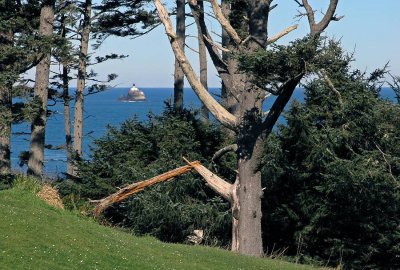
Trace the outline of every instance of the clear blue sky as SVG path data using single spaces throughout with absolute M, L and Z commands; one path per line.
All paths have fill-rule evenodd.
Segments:
M 352 65 L 362 70 L 372 71 L 390 61 L 390 68 L 393 74 L 400 75 L 400 26 L 400 0 L 340 0 L 337 11 L 337 15 L 346 15 L 340 22 L 332 22 L 325 33 L 329 36 L 340 38 L 345 49 L 350 52 L 355 51 L 356 62 Z M 173 76 L 174 60 L 172 51 L 163 27 L 161 26 L 148 35 L 134 40 L 123 38 L 113 38 L 107 41 L 99 51 L 99 53 L 114 52 L 131 55 L 125 59 L 107 63 L 96 67 L 99 74 L 116 73 L 120 75 L 116 83 L 120 86 L 128 86 L 133 82 L 142 87 L 173 87 Z M 278 7 L 272 11 L 269 22 L 269 35 L 274 35 L 290 25 L 299 23 L 298 29 L 278 42 L 284 44 L 291 40 L 303 36 L 308 30 L 308 23 L 305 17 L 299 22 L 294 17 L 297 13 L 298 5 L 292 0 L 274 0 Z M 210 64 L 209 73 L 209 85 L 219 87 L 220 83 L 215 71 Z M 329 0 L 311 0 L 309 1 L 318 11 L 325 10 L 328 4 Z M 208 23 L 212 31 L 219 33 L 220 29 L 217 22 L 209 19 Z M 198 56 L 187 49 L 190 59 L 195 61 Z M 188 43 L 195 48 L 197 41 L 190 37 Z M 194 34 L 194 26 L 192 26 L 190 32 Z M 171 6 L 172 1 L 166 1 Z M 198 66 L 196 61 L 194 67 Z

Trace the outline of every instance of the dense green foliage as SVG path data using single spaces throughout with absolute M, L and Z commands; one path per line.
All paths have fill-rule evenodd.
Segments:
M 400 261 L 398 257 L 400 245 L 400 194 L 399 190 L 400 176 L 400 107 L 379 97 L 378 81 L 383 72 L 379 69 L 368 77 L 357 71 L 351 72 L 349 58 L 342 53 L 340 47 L 333 46 L 330 51 L 334 55 L 331 66 L 327 66 L 327 71 L 336 89 L 331 89 L 325 80 L 316 79 L 305 86 L 305 103 L 293 102 L 286 116 L 288 124 L 281 127 L 273 145 L 266 156 L 267 165 L 264 173 L 266 189 L 264 205 L 264 229 L 266 243 L 277 248 L 291 247 L 288 252 L 294 254 L 300 250 L 303 255 L 331 262 L 334 266 L 342 261 L 346 269 L 374 269 L 378 268 L 397 269 L 400 265 Z
M 133 182 L 141 181 L 184 165 L 183 157 L 193 160 L 200 160 L 204 165 L 208 165 L 212 155 L 218 148 L 223 139 L 222 134 L 216 127 L 205 125 L 191 113 L 187 111 L 176 113 L 168 108 L 162 117 L 150 115 L 148 122 L 141 122 L 136 119 L 132 119 L 122 124 L 121 128 L 110 127 L 108 132 L 103 138 L 96 141 L 92 159 L 81 165 L 79 182 L 68 181 L 63 183 L 61 188 L 64 195 L 69 195 L 71 199 L 76 199 L 70 194 L 76 194 L 81 198 L 97 199 L 106 196 L 117 188 Z M 195 173 L 191 173 L 178 177 L 171 182 L 160 184 L 132 197 L 117 207 L 110 209 L 106 215 L 116 223 L 128 227 L 136 233 L 153 235 L 165 241 L 178 242 L 185 242 L 188 235 L 192 234 L 194 229 L 203 229 L 205 233 L 205 241 L 210 244 L 228 245 L 230 237 L 230 221 L 229 205 L 220 198 L 205 185 L 201 177 Z
M 53 208 L 33 195 L 38 186 L 37 183 L 20 179 L 16 187 L 10 190 L 0 192 L 0 252 L 0 264 L 2 269 L 278 269 L 311 269 L 311 267 L 291 264 L 276 260 L 251 258 L 231 253 L 223 250 L 197 246 L 190 247 L 185 245 L 166 244 L 150 237 L 135 237 L 125 232 L 98 225 L 93 220 L 85 219 L 73 213 Z

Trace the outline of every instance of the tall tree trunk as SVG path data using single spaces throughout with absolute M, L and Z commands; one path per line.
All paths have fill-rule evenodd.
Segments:
M 0 79 L 0 175 L 6 175 L 11 173 L 11 163 L 10 159 L 11 147 L 11 136 L 12 114 L 12 96 L 11 92 L 13 83 L 9 81 L 8 77 L 5 70 L 4 71 L 5 67 L 1 67 L 2 71 L 4 77 Z M 9 31 L 5 33 L 0 33 L 0 38 L 1 42 L 0 46 L 6 48 L 13 45 L 13 31 Z
M 86 0 L 85 2 L 83 23 L 82 28 L 80 50 L 79 59 L 78 76 L 76 94 L 75 104 L 74 127 L 74 143 L 73 147 L 74 153 L 76 159 L 81 159 L 83 151 L 82 149 L 83 133 L 83 121 L 84 99 L 84 92 L 86 76 L 86 72 L 88 52 L 88 47 L 91 28 L 91 18 L 92 0 Z M 77 176 L 77 169 L 75 164 L 73 175 Z
M 198 28 L 198 34 L 199 50 L 199 54 L 200 76 L 200 81 L 204 88 L 208 90 L 208 84 L 207 63 L 207 54 L 205 45 L 201 29 Z M 209 121 L 209 112 L 206 106 L 202 103 L 201 111 L 202 121 L 206 123 L 210 122 Z M 204 6 L 203 1 L 198 1 L 198 4 L 200 12 L 199 19 L 204 21 Z
M 184 74 L 179 62 L 175 59 L 174 85 L 174 109 L 179 110 L 183 109 Z M 177 7 L 176 12 L 177 10 L 176 21 L 176 28 L 177 40 L 180 46 L 184 51 L 185 37 L 185 28 L 186 30 L 185 21 L 185 0 L 176 0 Z
M 63 75 L 62 73 L 63 81 L 63 90 L 64 112 L 64 117 L 65 139 L 66 146 L 67 168 L 67 174 L 72 176 L 73 172 L 73 157 L 72 153 L 73 153 L 72 141 L 71 128 L 70 105 L 69 86 L 68 73 L 68 69 L 67 67 L 63 65 Z
M 234 184 L 232 209 L 233 215 L 233 228 L 232 249 L 246 255 L 259 256 L 263 256 L 263 250 L 261 224 L 261 202 L 262 194 L 260 165 L 264 146 L 263 135 L 258 124 L 262 121 L 261 112 L 262 106 L 262 102 L 258 97 L 258 92 L 255 86 L 248 82 L 245 89 L 250 89 L 244 94 L 239 110 L 243 125 L 238 131 L 237 142 L 238 150 L 237 148 L 238 171 L 237 178 Z
M 11 127 L 12 119 L 11 104 L 12 106 L 11 95 L 10 87 L 6 84 L 1 83 L 0 86 L 0 176 L 9 174 L 11 171 L 10 153 L 11 147 Z
M 67 163 L 67 172 L 66 170 L 67 175 L 73 175 L 73 150 L 71 128 L 71 110 L 70 105 L 69 86 L 69 82 L 68 71 L 69 73 L 68 63 L 66 63 L 65 59 L 62 59 L 62 78 L 63 96 L 62 94 L 64 105 L 64 118 L 65 140 L 66 151 Z M 66 23 L 66 17 L 63 12 L 61 19 L 61 37 L 65 40 L 67 32 Z M 61 1 L 61 6 L 65 6 L 65 1 Z
M 50 45 L 48 50 L 45 54 L 43 58 L 39 63 L 36 68 L 34 95 L 34 102 L 39 104 L 39 108 L 33 117 L 31 128 L 30 145 L 28 165 L 28 174 L 37 176 L 41 176 L 43 170 L 45 138 L 45 132 L 47 120 L 47 112 L 48 92 L 51 52 Z M 51 1 L 45 1 L 41 9 L 39 32 L 41 36 L 51 36 L 53 32 L 54 6 L 55 0 Z

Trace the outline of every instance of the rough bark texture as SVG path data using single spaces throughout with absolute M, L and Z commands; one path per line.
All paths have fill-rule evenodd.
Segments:
M 174 109 L 179 110 L 183 108 L 184 84 L 184 73 L 178 60 L 176 58 L 175 61 L 174 84 Z M 177 13 L 176 18 L 176 39 L 180 47 L 184 52 L 185 40 L 185 32 L 186 28 L 185 23 L 185 0 L 176 0 L 177 10 L 176 8 Z
M 7 85 L 0 85 L 0 144 L 0 176 L 2 175 L 9 174 L 11 171 L 10 153 L 11 147 L 11 124 L 12 120 L 11 105 L 11 98 L 10 87 L 7 87 Z
M 73 147 L 75 158 L 79 159 L 82 158 L 83 125 L 84 98 L 84 93 L 86 76 L 86 72 L 88 52 L 88 47 L 91 28 L 91 18 L 92 0 L 86 0 L 85 2 L 83 23 L 82 27 L 80 50 L 79 58 L 78 75 L 76 94 L 75 103 L 74 126 L 74 142 Z M 77 169 L 74 165 L 73 171 L 73 175 L 77 177 Z
M 43 168 L 44 156 L 45 135 L 45 131 L 47 120 L 47 112 L 48 90 L 51 52 L 49 48 L 42 60 L 39 63 L 36 68 L 34 95 L 34 102 L 37 102 L 39 106 L 33 117 L 31 128 L 30 145 L 28 165 L 28 174 L 37 176 L 41 176 Z M 41 9 L 39 32 L 41 36 L 50 36 L 53 32 L 54 8 L 54 1 L 45 1 Z

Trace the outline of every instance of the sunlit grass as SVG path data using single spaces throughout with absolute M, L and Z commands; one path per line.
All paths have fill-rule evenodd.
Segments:
M 7 269 L 310 269 L 310 267 L 286 263 L 280 260 L 260 259 L 241 256 L 224 250 L 199 246 L 191 246 L 171 244 L 167 244 L 150 237 L 136 237 L 124 232 L 97 224 L 92 220 L 83 218 L 73 213 L 51 207 L 34 196 L 33 192 L 27 191 L 29 183 L 21 181 L 17 188 L 0 192 L 0 269 Z M 36 184 L 31 184 L 34 189 Z

